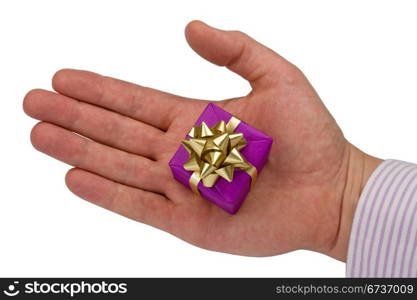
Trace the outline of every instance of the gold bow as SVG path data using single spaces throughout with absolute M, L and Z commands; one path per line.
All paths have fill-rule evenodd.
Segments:
M 189 181 L 191 188 L 196 194 L 200 194 L 197 187 L 199 182 L 202 181 L 204 186 L 212 188 L 220 176 L 232 183 L 235 168 L 239 168 L 247 172 L 251 178 L 251 189 L 256 181 L 257 173 L 257 168 L 247 161 L 239 151 L 246 146 L 247 142 L 244 137 L 243 133 L 234 133 L 234 131 L 241 121 L 233 116 L 227 124 L 222 120 L 210 129 L 204 121 L 200 126 L 194 126 L 188 135 L 192 138 L 183 140 L 182 144 L 190 155 L 188 161 L 182 166 L 189 171 L 194 171 Z

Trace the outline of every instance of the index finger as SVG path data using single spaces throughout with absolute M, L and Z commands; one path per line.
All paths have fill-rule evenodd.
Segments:
M 148 124 L 165 131 L 168 129 L 174 117 L 186 104 L 195 100 L 174 95 L 157 90 L 109 77 L 100 75 L 92 72 L 72 69 L 62 69 L 55 74 L 52 81 L 53 88 L 59 93 L 79 100 L 103 107 Z

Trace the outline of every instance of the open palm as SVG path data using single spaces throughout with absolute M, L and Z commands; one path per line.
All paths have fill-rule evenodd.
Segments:
M 255 186 L 236 215 L 230 215 L 207 201 L 198 197 L 172 178 L 168 162 L 208 102 L 180 97 L 89 72 L 74 70 L 61 70 L 53 77 L 53 86 L 57 93 L 38 89 L 30 91 L 25 98 L 24 109 L 27 114 L 42 121 L 33 128 L 31 138 L 34 148 L 76 167 L 67 173 L 66 182 L 70 190 L 81 198 L 138 221 L 152 225 L 200 247 L 224 252 L 257 256 L 278 254 L 301 248 L 325 252 L 330 251 L 337 237 L 349 159 L 350 145 L 310 84 L 299 70 L 277 54 L 240 32 L 217 30 L 195 20 L 187 26 L 186 37 L 192 48 L 203 57 L 216 64 L 227 67 L 249 81 L 252 87 L 251 93 L 244 97 L 215 102 L 220 106 L 242 120 L 271 136 L 274 140 L 269 158 Z

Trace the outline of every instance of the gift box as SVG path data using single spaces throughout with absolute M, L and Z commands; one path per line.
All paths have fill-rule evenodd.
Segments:
M 236 213 L 255 183 L 259 174 L 266 162 L 272 143 L 272 138 L 263 133 L 210 102 L 207 106 L 183 141 L 169 163 L 173 175 L 176 180 L 205 199 L 213 203 L 231 214 Z

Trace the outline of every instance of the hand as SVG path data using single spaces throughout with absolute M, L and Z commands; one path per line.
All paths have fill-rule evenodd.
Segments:
M 86 200 L 130 218 L 159 228 L 195 245 L 208 249 L 244 255 L 259 256 L 274 255 L 298 249 L 308 249 L 321 252 L 341 260 L 346 258 L 347 243 L 355 205 L 364 183 L 380 161 L 363 153 L 348 142 L 314 90 L 300 70 L 280 56 L 241 32 L 217 30 L 195 20 L 186 27 L 186 37 L 189 44 L 202 57 L 218 65 L 227 67 L 250 82 L 252 90 L 247 96 L 216 102 L 221 107 L 272 137 L 274 141 L 269 158 L 255 186 L 236 215 L 230 215 L 207 201 L 198 197 L 172 178 L 168 162 L 193 124 L 208 102 L 184 98 L 89 72 L 74 70 L 60 70 L 53 78 L 54 92 L 36 89 L 27 94 L 24 101 L 24 110 L 29 116 L 41 120 L 32 130 L 31 141 L 36 149 L 75 167 L 66 174 L 66 184 L 73 193 Z

